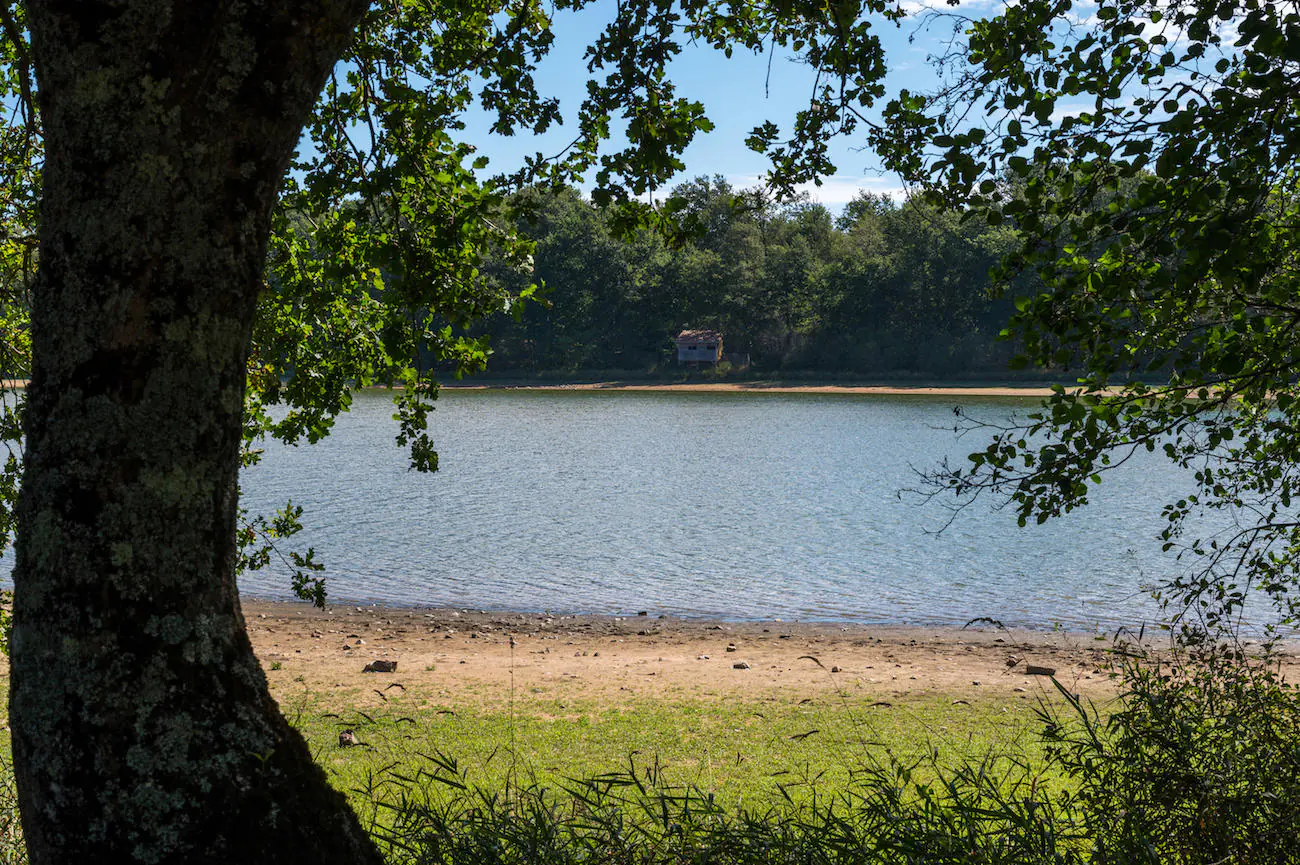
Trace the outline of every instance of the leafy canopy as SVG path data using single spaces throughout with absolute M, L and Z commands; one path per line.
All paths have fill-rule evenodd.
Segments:
M 529 197 L 508 195 L 519 187 L 591 180 L 593 200 L 611 209 L 618 230 L 650 226 L 673 232 L 681 206 L 642 201 L 683 169 L 681 155 L 694 136 L 712 128 L 702 104 L 678 96 L 667 68 L 688 41 L 725 52 L 787 50 L 815 69 L 817 85 L 785 136 L 773 122 L 755 130 L 749 144 L 773 158 L 772 186 L 781 191 L 834 170 L 826 151 L 830 136 L 854 131 L 863 110 L 882 94 L 883 56 L 870 19 L 897 17 L 892 0 L 851 0 L 829 4 L 813 0 L 636 0 L 614 4 L 589 0 L 395 0 L 372 6 L 320 97 L 281 191 L 249 365 L 244 462 L 257 461 L 256 443 L 268 435 L 288 443 L 319 440 L 350 402 L 350 389 L 373 385 L 402 386 L 395 396 L 398 443 L 409 448 L 413 469 L 436 470 L 437 456 L 427 428 L 439 367 L 458 374 L 482 368 L 490 351 L 485 340 L 468 335 L 469 324 L 491 313 L 516 309 L 537 290 L 486 264 L 506 262 L 515 273 L 531 273 L 532 245 L 517 232 L 519 210 Z M 28 51 L 25 5 L 0 3 L 0 103 L 9 114 L 0 131 L 0 334 L 4 375 L 21 380 L 28 372 L 26 297 L 37 258 L 36 213 L 43 156 L 38 90 Z M 461 138 L 467 112 L 481 108 L 493 117 L 492 133 L 543 132 L 564 121 L 558 101 L 539 91 L 534 76 L 566 15 L 607 15 L 608 24 L 584 54 L 591 80 L 572 120 L 573 138 L 559 155 L 536 154 L 512 172 L 489 176 L 487 160 Z M 18 480 L 22 392 L 11 390 L 0 416 L 0 434 L 12 451 L 0 474 L 0 541 L 11 535 L 10 508 Z M 298 531 L 297 511 L 291 504 L 277 517 L 244 520 L 242 567 L 269 563 L 274 541 Z M 319 602 L 325 597 L 310 552 L 294 561 L 296 587 Z
M 963 37 L 948 60 L 946 87 L 926 96 L 903 92 L 886 110 L 889 126 L 872 134 L 890 164 L 932 195 L 970 209 L 971 218 L 1015 226 L 1021 241 L 996 274 L 1007 287 L 1021 274 L 1038 278 L 1037 291 L 1018 298 L 1007 336 L 1023 342 L 1022 363 L 1076 371 L 1079 387 L 1060 390 L 1025 424 L 997 430 L 987 448 L 930 477 L 965 502 L 985 493 L 1006 497 L 1024 521 L 1042 521 L 1086 503 L 1092 483 L 1142 450 L 1159 453 L 1188 470 L 1190 493 L 1166 507 L 1165 541 L 1192 563 L 1169 587 L 1180 604 L 1207 626 L 1229 625 L 1240 614 L 1248 588 L 1259 589 L 1275 602 L 1278 623 L 1295 621 L 1300 555 L 1300 321 L 1298 155 L 1300 142 L 1300 9 L 1295 2 L 1179 0 L 1106 0 L 1079 10 L 1068 0 L 1026 0 L 981 20 L 953 16 Z M 1224 532 L 1188 532 L 1189 523 L 1207 512 Z

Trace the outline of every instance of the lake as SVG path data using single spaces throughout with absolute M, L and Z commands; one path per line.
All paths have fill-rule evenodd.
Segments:
M 959 402 L 974 415 L 998 420 L 1033 409 L 1033 400 L 938 397 L 559 391 L 447 390 L 430 420 L 443 467 L 432 476 L 408 471 L 405 453 L 394 445 L 389 394 L 364 391 L 325 443 L 292 448 L 269 443 L 262 463 L 243 474 L 244 503 L 253 511 L 270 511 L 290 498 L 305 508 L 306 531 L 289 544 L 314 547 L 326 565 L 331 600 L 509 610 L 661 614 L 723 618 L 959 625 L 979 616 L 1027 627 L 1109 628 L 1150 621 L 1159 610 L 1141 588 L 1179 566 L 1159 549 L 1160 505 L 1185 491 L 1186 476 L 1156 457 L 1128 466 L 1097 489 L 1092 506 L 1043 526 L 1017 528 L 1013 513 L 982 504 L 968 509 L 942 533 L 946 510 L 897 493 L 916 483 L 914 470 L 982 447 L 979 437 L 954 438 L 952 408 Z M 288 574 L 269 569 L 241 579 L 243 594 L 271 598 L 288 597 Z

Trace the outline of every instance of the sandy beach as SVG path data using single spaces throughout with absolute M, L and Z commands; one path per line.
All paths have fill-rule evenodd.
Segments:
M 1055 691 L 1050 678 L 1030 668 L 1054 669 L 1056 679 L 1070 690 L 1103 701 L 1117 693 L 1117 683 L 1110 677 L 1112 637 L 1077 633 L 1010 630 L 989 626 L 965 628 L 891 627 L 771 622 L 734 623 L 639 616 L 580 616 L 336 605 L 322 611 L 303 604 L 245 600 L 244 609 L 254 646 L 276 690 L 304 688 L 318 695 L 346 692 L 358 707 L 381 704 L 394 681 L 416 702 L 500 704 L 508 694 L 609 702 L 633 698 L 673 701 L 817 697 L 838 692 L 887 704 L 943 696 L 953 699 L 1032 700 Z M 362 671 L 374 661 L 396 661 L 396 671 L 376 674 Z M 1147 644 L 1159 650 L 1164 634 L 1152 635 Z
M 470 383 L 442 384 L 445 389 L 453 390 L 603 391 L 614 391 L 684 393 L 746 393 L 893 396 L 901 395 L 955 397 L 1046 397 L 1052 394 L 1051 386 L 1037 385 L 960 386 L 954 385 L 910 385 L 796 384 L 774 381 L 647 383 L 610 381 L 602 382 L 562 384 L 484 384 Z

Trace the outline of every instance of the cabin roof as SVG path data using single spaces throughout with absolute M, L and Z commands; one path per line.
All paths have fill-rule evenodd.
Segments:
M 722 334 L 714 330 L 682 330 L 677 337 L 677 343 L 692 342 L 705 342 L 710 341 L 719 342 L 722 338 Z

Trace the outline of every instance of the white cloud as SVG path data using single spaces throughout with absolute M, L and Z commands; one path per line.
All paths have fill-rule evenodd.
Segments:
M 1076 103 L 1058 104 L 1056 108 L 1052 113 L 1050 117 L 1050 122 L 1055 126 L 1059 126 L 1062 121 L 1067 117 L 1077 117 L 1082 114 L 1094 112 L 1096 108 L 1095 102 L 1087 103 L 1078 102 Z
M 904 0 L 899 5 L 905 16 L 912 17 L 930 12 L 938 12 L 953 11 L 954 7 L 965 12 L 986 9 L 999 5 L 1012 5 L 1004 0 L 961 0 L 957 3 L 951 3 L 946 0 Z
M 906 196 L 906 190 L 897 177 L 876 175 L 866 176 L 835 175 L 822 179 L 821 185 L 806 183 L 796 187 L 797 191 L 807 193 L 811 200 L 833 209 L 838 209 L 856 197 L 860 191 L 886 195 L 900 203 Z M 736 186 L 745 188 L 763 185 L 764 178 L 758 175 L 730 175 L 727 179 Z
M 824 179 L 822 185 L 804 184 L 799 187 L 799 191 L 808 193 L 813 200 L 829 207 L 837 207 L 842 206 L 855 198 L 859 192 L 869 192 L 887 195 L 896 201 L 902 201 L 907 192 L 896 177 L 863 177 L 835 176 Z

